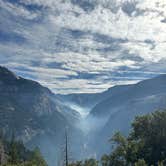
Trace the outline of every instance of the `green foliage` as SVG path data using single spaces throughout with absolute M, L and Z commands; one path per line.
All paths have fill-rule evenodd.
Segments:
M 18 150 L 17 146 L 17 142 L 15 142 L 15 138 L 13 133 L 12 138 L 12 139 L 10 143 L 9 152 L 9 162 L 12 164 L 17 164 L 19 161 Z
M 79 161 L 69 164 L 69 166 L 98 166 L 98 161 L 94 159 L 90 158 L 92 159 L 88 159 L 83 162 L 81 161 Z
M 0 139 L 0 165 L 4 165 L 5 164 L 7 159 L 6 160 L 6 156 L 4 146 L 2 141 Z
M 98 161 L 94 159 L 88 159 L 87 161 L 86 159 L 84 165 L 87 166 L 98 166 Z
M 43 166 L 47 166 L 47 165 L 41 154 L 39 149 L 37 148 L 35 148 L 35 149 L 32 153 L 30 161 L 30 165 L 26 165 L 28 166 L 32 165 L 35 166 L 39 166 L 37 165 Z
M 109 166 L 110 164 L 110 159 L 109 155 L 106 155 L 106 154 L 102 156 L 101 161 L 101 165 L 104 166 Z
M 148 165 L 157 165 L 166 164 L 165 160 L 166 158 L 166 111 L 161 112 L 157 111 L 157 112 L 139 117 L 136 117 L 136 118 L 132 125 L 132 130 L 128 137 L 127 138 L 123 137 L 120 133 L 116 133 L 113 137 L 112 140 L 115 145 L 116 145 L 113 151 L 110 155 L 110 165 L 117 166 L 127 166 L 135 164 L 137 166 L 143 166 L 147 164 Z
M 16 141 L 14 136 L 13 134 L 11 141 L 6 141 L 4 138 L 3 142 L 1 139 L 0 142 L 0 165 L 7 166 L 47 166 L 47 165 L 40 152 L 38 148 L 34 149 L 34 151 L 31 151 L 25 148 L 24 144 L 20 141 Z
M 148 166 L 144 160 L 140 159 L 133 165 L 136 166 Z
M 83 166 L 83 162 L 81 161 L 78 161 L 74 162 L 68 165 L 71 166 Z
M 122 136 L 118 131 L 113 137 L 111 140 L 113 142 L 117 144 L 113 145 L 116 147 L 114 151 L 112 153 L 110 157 L 110 165 L 118 166 L 122 166 L 126 165 L 126 161 L 125 159 L 127 152 L 127 142 L 126 138 Z

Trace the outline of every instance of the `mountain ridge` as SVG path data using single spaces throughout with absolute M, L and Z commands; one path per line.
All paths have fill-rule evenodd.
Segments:
M 0 93 L 1 91 L 0 100 L 0 126 L 3 130 L 5 134 L 9 139 L 14 131 L 16 139 L 21 140 L 29 147 L 35 148 L 33 147 L 39 146 L 42 152 L 47 160 L 52 162 L 55 160 L 50 158 L 54 156 L 48 155 L 47 151 L 48 152 L 52 153 L 52 148 L 51 146 L 46 149 L 44 145 L 49 143 L 55 146 L 54 153 L 60 153 L 58 147 L 63 141 L 64 131 L 67 126 L 72 133 L 74 133 L 78 130 L 75 124 L 79 119 L 79 115 L 76 111 L 69 108 L 61 102 L 58 99 L 48 88 L 44 87 L 37 82 L 19 77 L 5 67 L 0 67 Z M 49 164 L 52 165 L 52 163 Z

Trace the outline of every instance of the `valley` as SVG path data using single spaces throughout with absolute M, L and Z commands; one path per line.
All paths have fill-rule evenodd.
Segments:
M 58 166 L 58 161 L 63 158 L 63 149 L 65 142 L 65 136 L 64 136 L 66 128 L 69 136 L 69 147 L 71 156 L 74 156 L 73 160 L 79 160 L 92 157 L 95 158 L 100 158 L 102 154 L 109 152 L 111 147 L 108 140 L 112 137 L 115 131 L 119 131 L 126 135 L 127 135 L 130 130 L 131 121 L 132 122 L 136 115 L 143 115 L 156 110 L 166 108 L 166 75 L 163 75 L 131 85 L 121 85 L 113 87 L 101 93 L 91 94 L 72 94 L 66 95 L 54 94 L 47 88 L 34 81 L 25 79 L 16 75 L 11 71 L 4 67 L 0 67 L 0 88 L 1 92 L 0 101 L 0 111 L 1 117 L 0 126 L 8 137 L 10 137 L 12 132 L 15 132 L 16 138 L 23 141 L 27 147 L 32 148 L 38 146 L 41 150 L 41 151 L 49 165 L 51 166 L 56 162 Z

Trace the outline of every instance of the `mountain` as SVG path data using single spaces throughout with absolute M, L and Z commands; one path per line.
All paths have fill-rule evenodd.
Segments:
M 141 99 L 142 99 L 146 100 L 155 95 L 161 95 L 166 93 L 166 75 L 161 75 L 155 78 L 142 81 L 136 84 L 124 86 L 117 86 L 112 88 L 113 91 L 114 89 L 114 93 L 113 94 L 111 90 L 110 93 L 110 97 L 105 99 L 100 102 L 92 109 L 91 114 L 91 115 L 93 114 L 95 116 L 107 116 L 108 114 L 113 112 L 112 108 L 123 106 L 127 104 L 127 102 L 134 101 Z
M 75 123 L 80 119 L 80 114 L 64 105 L 62 101 L 61 101 L 47 88 L 42 86 L 38 83 L 34 81 L 30 80 L 17 76 L 11 71 L 4 67 L 0 67 L 0 127 L 3 128 L 4 133 L 9 137 L 11 136 L 14 131 L 17 139 L 22 139 L 28 147 L 39 146 L 47 159 L 50 155 L 46 154 L 50 151 L 52 152 L 52 145 L 56 146 L 53 149 L 59 150 L 58 146 L 63 143 L 64 133 L 66 127 L 74 133 L 79 133 Z M 45 147 L 49 144 L 50 145 L 47 149 L 47 151 Z M 53 151 L 55 154 L 55 150 Z
M 102 152 L 109 149 L 110 148 L 108 145 L 108 141 L 111 137 L 116 131 L 120 131 L 125 134 L 129 133 L 131 123 L 136 116 L 144 114 L 155 111 L 156 110 L 161 109 L 161 110 L 166 108 L 166 75 L 160 75 L 160 76 L 150 79 L 142 81 L 136 84 L 124 86 L 118 86 L 114 87 L 109 90 L 110 94 L 108 98 L 104 99 L 97 104 L 96 105 L 91 111 L 88 118 L 92 117 L 97 119 L 101 121 L 103 118 L 103 124 L 101 124 L 102 127 L 94 134 L 95 136 L 96 142 L 104 142 L 101 147 L 100 144 L 94 145 L 98 149 Z
M 70 107 L 75 109 L 76 110 L 82 107 L 83 111 L 87 111 L 87 114 L 99 103 L 105 99 L 110 98 L 108 97 L 112 96 L 119 91 L 120 92 L 121 92 L 130 85 L 125 85 L 121 86 L 116 86 L 107 90 L 103 92 L 97 93 L 76 93 L 64 95 L 59 94 L 56 96 Z
M 97 104 L 100 100 L 101 102 L 101 97 L 103 97 L 103 93 L 80 93 L 76 94 L 78 93 L 75 93 L 71 94 L 63 95 L 59 94 L 58 97 L 64 101 L 69 104 L 74 104 L 78 106 L 84 107 L 90 109 Z
M 38 83 L 34 81 L 25 79 L 17 76 L 13 73 L 4 67 L 0 67 L 0 86 L 1 96 L 0 94 L 1 126 L 7 131 L 16 128 L 16 135 L 24 137 L 25 141 L 31 138 L 40 132 L 44 126 L 47 130 L 51 127 L 55 128 L 60 127 L 67 125 L 71 125 L 64 115 L 64 112 L 59 107 L 55 98 L 55 96 L 49 89 L 42 86 Z M 56 124 L 47 123 L 48 120 L 49 122 L 52 118 L 55 120 Z
M 166 75 L 163 74 L 151 79 L 144 80 L 136 84 L 126 85 L 119 85 L 112 87 L 105 91 L 100 93 L 92 94 L 78 94 L 58 95 L 68 106 L 75 105 L 71 108 L 80 109 L 84 111 L 88 111 L 89 113 L 84 120 L 85 128 L 88 132 L 87 146 L 93 148 L 94 153 L 101 154 L 106 152 L 110 150 L 110 147 L 108 141 L 116 131 L 120 131 L 125 134 L 129 133 L 131 123 L 135 117 L 135 116 L 145 114 L 149 112 L 152 112 L 156 110 L 161 109 L 161 110 L 166 108 Z M 99 144 L 100 141 L 103 144 Z

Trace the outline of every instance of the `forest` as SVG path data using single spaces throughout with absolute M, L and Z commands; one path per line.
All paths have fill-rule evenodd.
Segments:
M 14 134 L 13 133 L 10 140 L 9 140 L 4 136 L 2 132 L 1 131 L 0 138 L 0 165 L 3 166 L 47 166 L 46 162 L 43 158 L 41 154 L 39 149 L 37 148 L 33 149 L 35 150 L 30 150 L 25 147 L 22 141 L 17 141 L 15 138 Z

